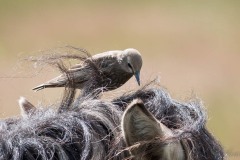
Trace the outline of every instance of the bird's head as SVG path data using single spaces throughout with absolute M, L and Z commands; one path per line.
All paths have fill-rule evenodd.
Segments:
M 142 61 L 141 54 L 136 49 L 130 48 L 123 51 L 124 52 L 123 55 L 123 59 L 122 64 L 123 62 L 123 68 L 125 71 L 134 75 L 138 83 L 139 86 L 140 84 L 140 72 L 142 65 Z

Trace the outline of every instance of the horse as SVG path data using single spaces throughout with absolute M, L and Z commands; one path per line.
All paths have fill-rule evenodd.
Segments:
M 0 121 L 0 159 L 27 160 L 31 160 L 35 159 L 42 160 L 73 160 L 77 159 L 86 160 L 91 159 L 96 160 L 109 159 L 113 160 L 128 159 L 153 159 L 168 159 L 179 160 L 184 159 L 205 160 L 210 159 L 215 160 L 220 159 L 224 159 L 225 155 L 223 149 L 220 144 L 206 128 L 207 115 L 201 101 L 194 99 L 187 102 L 179 102 L 173 99 L 165 89 L 153 85 L 149 85 L 138 90 L 126 93 L 111 100 L 96 99 L 86 98 L 77 103 L 78 107 L 69 107 L 63 111 L 59 111 L 63 103 L 55 104 L 49 107 L 29 105 L 29 103 L 22 103 L 22 117 L 9 118 Z

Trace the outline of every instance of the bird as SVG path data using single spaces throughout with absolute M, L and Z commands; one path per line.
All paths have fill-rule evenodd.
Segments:
M 134 75 L 139 86 L 140 86 L 140 71 L 143 63 L 141 55 L 138 50 L 131 48 L 123 50 L 118 50 L 108 51 L 94 55 L 86 59 L 83 63 L 77 64 L 72 67 L 66 72 L 70 74 L 75 88 L 83 90 L 86 92 L 90 92 L 95 90 L 101 88 L 105 91 L 113 90 L 120 87 L 124 84 Z M 40 85 L 33 88 L 33 90 L 37 91 L 41 90 L 45 88 L 62 87 L 66 87 L 69 82 L 68 74 L 64 73 L 59 76 L 48 81 Z

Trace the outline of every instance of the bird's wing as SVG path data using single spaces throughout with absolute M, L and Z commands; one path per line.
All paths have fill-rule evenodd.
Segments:
M 98 71 L 103 71 L 110 68 L 115 62 L 116 64 L 116 57 L 108 56 L 98 56 L 97 58 L 95 57 L 91 57 L 93 58 L 89 59 L 96 68 L 100 70 Z M 86 62 L 82 64 L 78 64 L 70 68 L 68 71 L 71 73 L 83 72 L 83 73 L 87 71 L 88 73 L 89 74 L 93 68 L 91 67 L 94 67 L 89 64 L 89 63 Z M 85 74 L 87 74 L 86 72 Z
M 77 64 L 73 66 L 69 69 L 70 72 L 74 72 L 82 70 L 83 67 L 84 69 L 84 65 L 82 64 Z
M 68 72 L 70 73 L 69 76 L 70 80 L 72 79 L 76 85 L 84 82 L 88 80 L 87 72 L 82 70 L 78 70 L 76 71 Z M 44 83 L 46 85 L 53 86 L 57 86 L 55 87 L 60 86 L 58 87 L 62 86 L 66 85 L 66 84 L 69 80 L 67 75 L 65 74 L 61 74 L 61 75 Z
M 87 61 L 88 63 L 88 59 L 89 60 L 94 63 L 97 67 L 101 66 L 101 62 L 106 60 L 110 58 L 111 59 L 113 55 L 112 53 L 108 52 L 103 52 L 105 53 L 100 53 L 86 59 L 87 60 L 80 64 L 77 64 L 73 66 L 69 69 L 69 72 L 74 72 L 82 70 L 84 68 L 85 68 L 89 67 Z
M 83 85 L 81 84 L 88 80 L 90 76 L 89 75 L 89 69 L 86 68 L 89 68 L 85 66 L 85 67 L 79 64 L 69 69 L 67 73 L 64 73 L 38 86 L 32 89 L 37 91 L 46 88 L 57 87 L 61 87 L 65 86 L 68 82 L 72 80 L 76 85 L 77 87 Z
M 121 57 L 119 56 L 121 52 L 122 51 L 115 50 L 117 51 L 111 51 L 99 54 L 93 56 L 92 58 L 95 63 L 101 71 L 109 70 L 110 69 L 121 60 Z
M 114 67 L 117 62 L 118 64 L 118 56 L 120 51 L 111 51 L 107 52 L 95 55 L 88 59 L 89 60 L 93 62 L 93 63 L 101 73 L 108 72 L 110 71 L 113 65 Z M 72 67 L 67 71 L 71 74 L 72 74 L 73 78 L 76 83 L 81 83 L 85 81 L 87 81 L 97 72 L 94 72 L 95 67 L 94 69 L 91 65 L 89 65 L 88 61 L 87 61 L 80 64 L 77 64 Z M 66 83 L 67 78 L 65 74 L 63 77 L 57 77 L 57 79 L 53 79 L 53 80 L 60 81 L 65 81 Z
M 98 67 L 100 67 L 98 68 L 102 70 L 100 71 L 103 71 L 111 69 L 113 65 L 117 63 L 118 62 L 114 59 L 116 58 L 110 57 L 106 58 L 104 58 L 100 59 L 96 62 Z
M 107 57 L 108 58 L 120 56 L 118 55 L 123 52 L 119 50 L 115 50 L 113 51 L 109 51 L 101 53 L 94 55 L 91 57 L 93 60 L 98 59 L 105 59 Z

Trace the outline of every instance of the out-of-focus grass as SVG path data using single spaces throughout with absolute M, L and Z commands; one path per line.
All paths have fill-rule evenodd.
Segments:
M 144 61 L 141 78 L 145 83 L 159 75 L 162 84 L 178 99 L 183 99 L 191 94 L 192 90 L 205 102 L 209 115 L 208 127 L 221 142 L 227 151 L 240 152 L 239 147 L 240 141 L 238 137 L 239 126 L 240 86 L 239 62 L 240 58 L 240 18 L 239 1 L 167 1 L 126 1 L 65 1 L 61 0 L 55 1 L 28 1 L 18 0 L 14 1 L 0 0 L 0 85 L 0 117 L 7 117 L 20 114 L 16 101 L 19 96 L 24 96 L 34 103 L 41 101 L 48 104 L 56 101 L 61 94 L 62 89 L 55 89 L 34 93 L 31 88 L 59 74 L 46 70 L 35 76 L 36 70 L 24 61 L 17 62 L 17 59 L 33 54 L 42 49 L 51 48 L 68 44 L 86 48 L 92 53 L 115 49 L 122 49 L 130 47 L 136 48 L 142 53 Z M 121 90 L 129 88 L 137 88 L 136 84 L 132 78 Z M 236 159 L 233 155 L 230 159 Z

